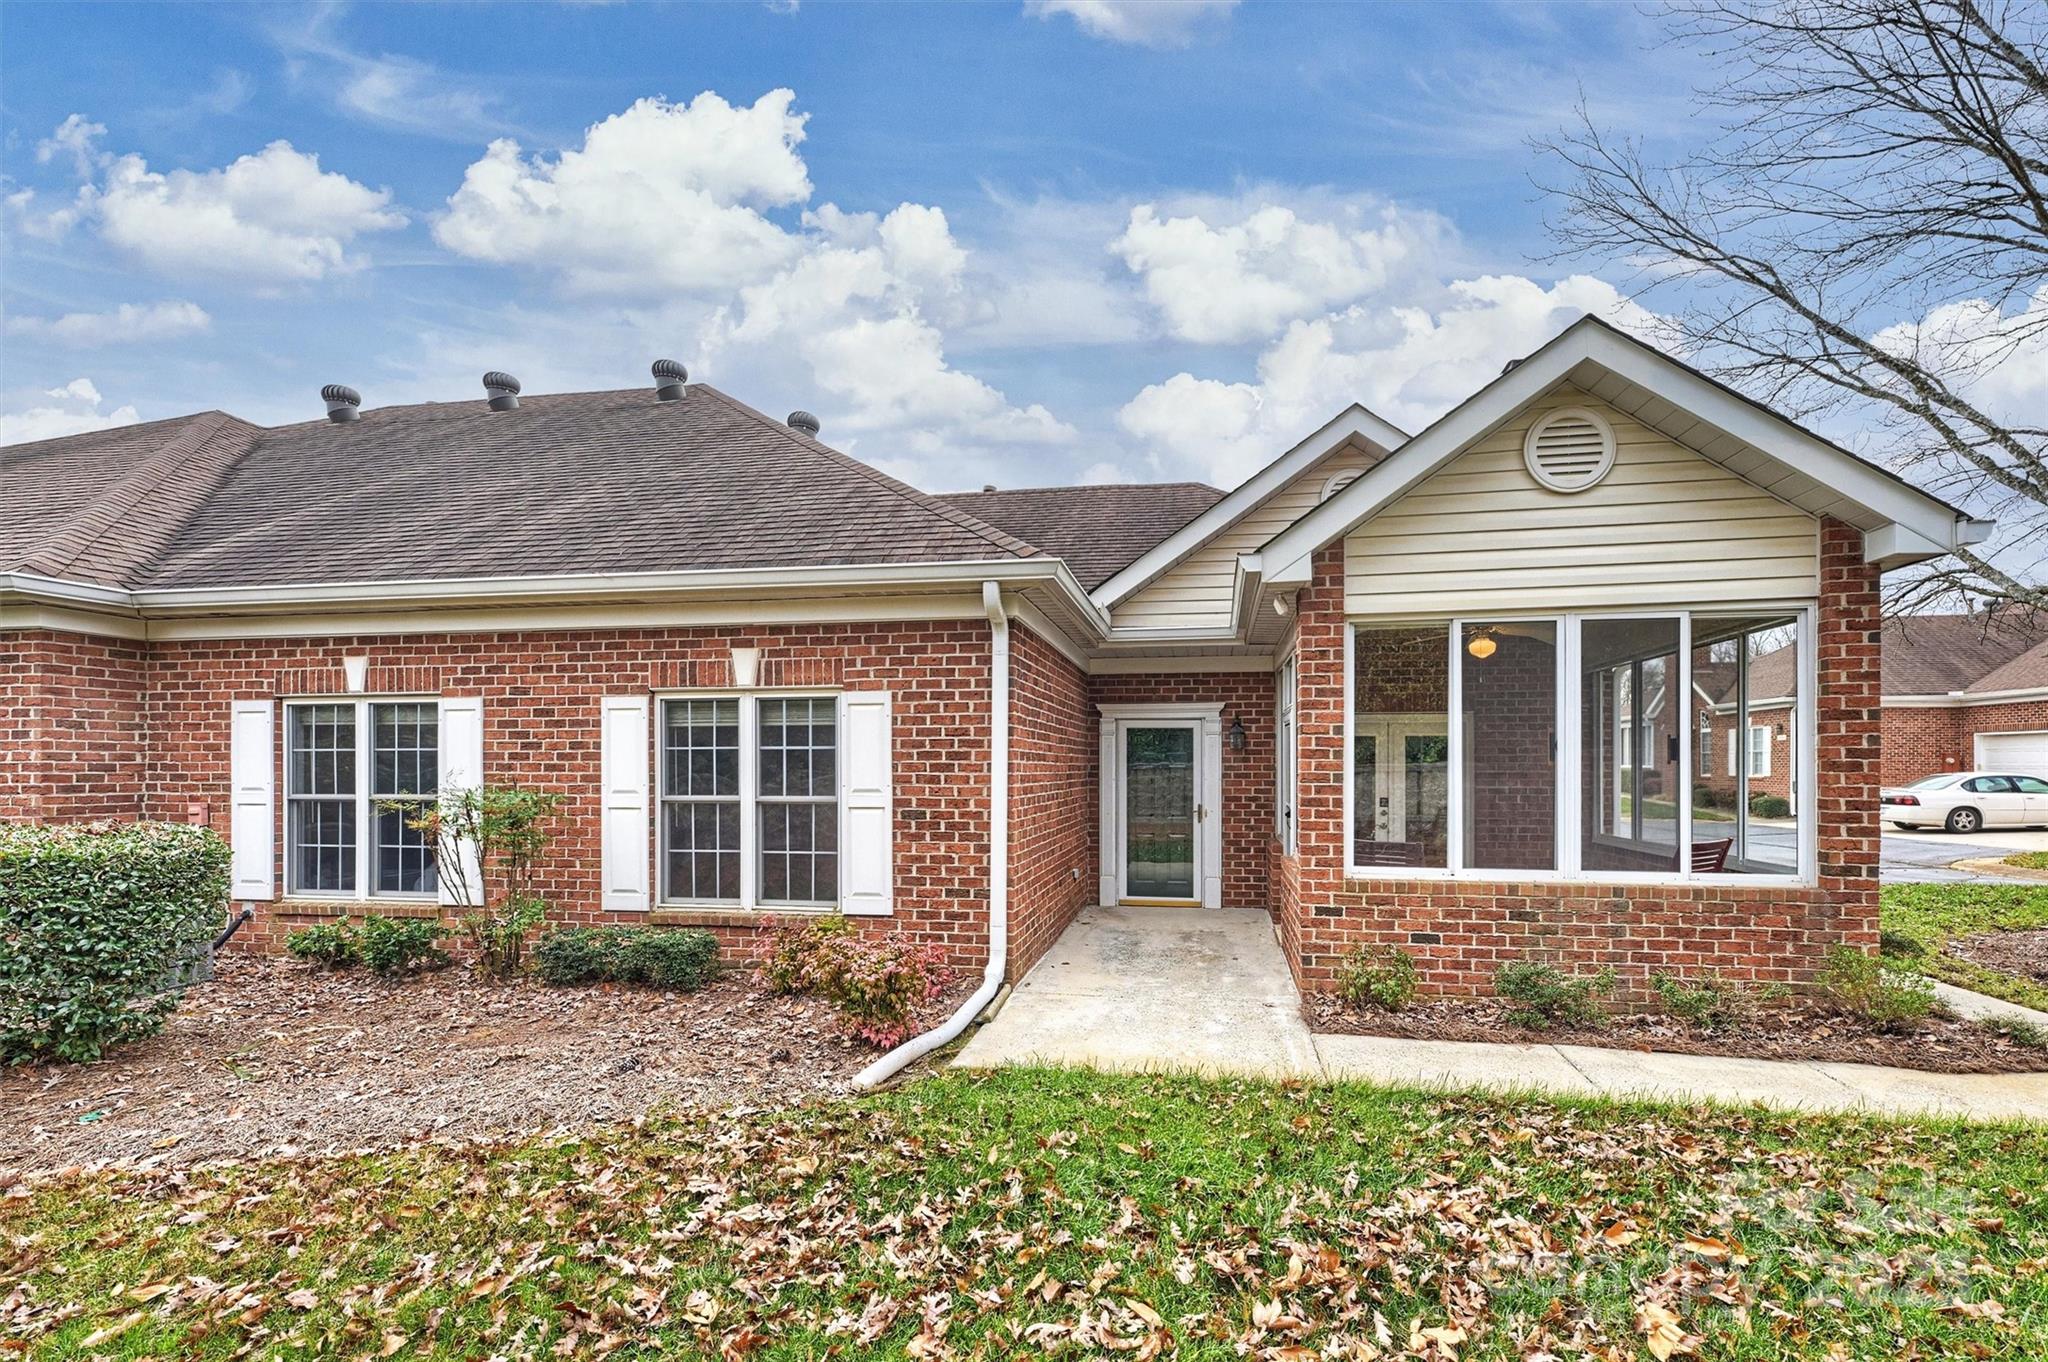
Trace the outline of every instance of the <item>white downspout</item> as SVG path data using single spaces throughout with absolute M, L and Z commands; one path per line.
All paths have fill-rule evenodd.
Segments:
M 996 581 L 983 581 L 983 602 L 991 627 L 990 733 L 991 737 L 989 891 L 989 956 L 981 984 L 943 1024 L 894 1048 L 863 1069 L 853 1080 L 857 1088 L 874 1088 L 918 1058 L 955 1040 L 992 1000 L 1004 981 L 1007 963 L 1007 928 L 1010 623 Z

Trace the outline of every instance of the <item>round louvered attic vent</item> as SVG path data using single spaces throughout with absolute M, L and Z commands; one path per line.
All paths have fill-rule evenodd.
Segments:
M 1525 441 L 1525 461 L 1532 476 L 1551 490 L 1567 493 L 1585 491 L 1598 483 L 1611 471 L 1615 456 L 1615 440 L 1611 426 L 1598 413 L 1582 408 L 1563 408 L 1545 415 L 1532 426 Z

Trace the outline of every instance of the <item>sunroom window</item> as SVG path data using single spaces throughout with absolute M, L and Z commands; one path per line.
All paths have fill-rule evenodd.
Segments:
M 434 861 L 423 834 L 408 825 L 416 811 L 439 792 L 439 706 L 434 700 L 304 702 L 287 705 L 286 801 L 288 886 L 291 893 L 309 895 L 432 897 L 438 884 Z
M 839 765 L 837 699 L 831 696 L 696 696 L 665 699 L 661 706 L 661 783 L 660 852 L 662 900 L 680 904 L 826 906 L 839 902 Z
M 1741 874 L 1796 875 L 1804 862 L 1799 773 L 1809 758 L 1811 716 L 1798 687 L 1805 612 L 1726 616 L 1678 610 L 1354 625 L 1351 661 L 1349 864 L 1365 874 L 1403 866 L 1433 872 L 1616 879 Z

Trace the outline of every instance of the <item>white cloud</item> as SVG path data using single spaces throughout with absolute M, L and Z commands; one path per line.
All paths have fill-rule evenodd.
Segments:
M 1340 200 L 1321 205 L 1321 216 L 1308 218 L 1289 206 L 1256 196 L 1234 201 L 1205 200 L 1162 218 L 1157 204 L 1141 204 L 1132 210 L 1126 230 L 1110 247 L 1140 279 L 1173 336 L 1198 343 L 1232 343 L 1269 338 L 1287 324 L 1383 291 L 1398 278 L 1415 276 L 1450 230 L 1436 214 L 1371 200 Z
M 1873 335 L 1874 343 L 1892 353 L 1910 357 L 1946 377 L 1996 419 L 2039 425 L 2040 414 L 2048 409 L 2048 286 L 2043 286 L 2017 311 L 2007 313 L 1989 299 L 1969 299 L 1938 306 L 1918 321 L 1895 324 Z
M 39 141 L 36 150 L 37 164 L 46 164 L 60 156 L 70 158 L 80 179 L 87 178 L 104 158 L 96 143 L 108 131 L 104 125 L 90 121 L 80 114 L 70 114 L 55 130 L 50 137 Z
M 285 56 L 288 75 L 327 94 L 343 112 L 380 125 L 452 140 L 469 141 L 507 130 L 499 96 L 488 87 L 450 73 L 426 61 L 401 54 L 368 54 L 355 50 L 333 32 L 343 11 L 340 6 L 324 6 L 294 13 L 295 22 L 274 24 L 269 33 Z
M 1160 476 L 1194 476 L 1224 487 L 1234 486 L 1350 403 L 1357 402 L 1404 429 L 1418 431 L 1497 376 L 1508 361 L 1528 354 L 1587 311 L 1640 333 L 1652 330 L 1655 318 L 1599 279 L 1572 275 L 1548 287 L 1518 276 L 1490 276 L 1451 283 L 1431 306 L 1352 307 L 1318 319 L 1297 321 L 1258 358 L 1256 382 L 1229 382 L 1181 373 L 1142 390 L 1117 414 L 1120 427 L 1146 450 Z
M 639 295 L 661 288 L 728 289 L 782 267 L 798 253 L 799 244 L 759 210 L 802 203 L 812 189 L 797 149 L 807 116 L 792 112 L 794 92 L 780 88 L 741 108 L 708 91 L 683 105 L 649 97 L 587 129 L 582 148 L 563 151 L 556 159 L 525 158 L 517 142 L 501 138 L 470 166 L 433 232 L 443 247 L 468 258 L 553 270 L 574 292 Z
M 149 304 L 122 304 L 109 312 L 71 312 L 55 318 L 15 316 L 7 318 L 5 331 L 68 346 L 85 347 L 163 339 L 210 330 L 211 318 L 199 305 L 187 301 L 168 301 Z
M 769 214 L 807 204 L 812 187 L 799 149 L 807 116 L 795 111 L 793 92 L 780 88 L 740 107 L 709 91 L 682 105 L 648 98 L 588 129 L 581 145 L 552 159 L 526 156 L 512 141 L 497 141 L 469 169 L 434 232 L 443 247 L 469 258 L 547 271 L 594 312 L 609 300 L 622 310 L 675 323 L 697 305 L 695 350 L 680 356 L 704 377 L 759 377 L 786 391 L 797 360 L 795 403 L 816 410 L 828 423 L 826 438 L 916 482 L 951 485 L 996 451 L 1071 440 L 1075 432 L 1040 405 L 1013 405 L 998 389 L 948 362 L 945 332 L 988 314 L 970 259 L 940 208 L 906 202 L 878 215 L 822 203 L 781 222 Z
M 28 399 L 33 404 L 21 409 L 0 410 L 0 445 L 22 443 L 135 424 L 140 419 L 133 405 L 123 405 L 111 411 L 104 410 L 104 399 L 91 379 L 82 377 L 58 388 L 48 389 Z
M 320 170 L 318 156 L 300 152 L 281 139 L 218 170 L 153 172 L 139 155 L 120 156 L 108 168 L 101 186 L 81 192 L 105 239 L 165 275 L 222 275 L 261 285 L 311 281 L 360 268 L 366 261 L 347 249 L 358 235 L 401 227 L 405 218 L 390 208 L 390 191 L 374 190 L 339 173 Z
M 1083 33 L 1113 42 L 1157 48 L 1186 47 L 1202 23 L 1224 17 L 1235 7 L 1239 0 L 1025 0 L 1024 13 L 1042 19 L 1063 15 L 1072 19 Z
M 279 140 L 218 170 L 153 172 L 139 154 L 108 156 L 96 149 L 104 128 L 72 114 L 39 149 L 40 160 L 69 153 L 85 183 L 66 207 L 44 210 L 31 190 L 8 196 L 8 209 L 26 233 L 55 240 L 83 221 L 94 221 L 103 239 L 161 273 L 177 277 L 218 276 L 262 287 L 310 281 L 359 268 L 366 262 L 348 248 L 359 235 L 402 227 L 405 217 L 390 206 L 391 195 L 319 167 L 318 157 Z

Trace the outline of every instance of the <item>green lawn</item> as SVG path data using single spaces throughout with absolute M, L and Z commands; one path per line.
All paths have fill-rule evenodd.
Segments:
M 39 1357 L 527 1356 L 843 1357 L 1515 1358 L 1525 1356 L 1764 1358 L 2048 1357 L 2048 1136 L 2038 1130 L 1429 1096 L 1372 1090 L 1028 1071 L 928 1079 L 884 1097 L 784 1114 L 733 1113 L 488 1150 L 439 1150 L 174 1176 L 81 1176 L 0 1205 L 0 1337 Z
M 2040 870 L 2048 868 L 2048 851 L 2017 852 L 2003 858 L 2005 864 L 2021 868 Z
M 1909 940 L 1919 949 L 1903 953 L 1895 949 L 1886 951 L 1891 963 L 1976 991 L 2037 1008 L 2048 1009 L 2048 987 L 2024 977 L 1994 971 L 1942 954 L 1940 947 L 1947 938 L 2003 929 L 2048 928 L 2048 884 L 1951 883 L 1887 885 L 1881 891 L 1881 923 L 1888 935 Z

